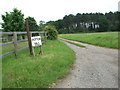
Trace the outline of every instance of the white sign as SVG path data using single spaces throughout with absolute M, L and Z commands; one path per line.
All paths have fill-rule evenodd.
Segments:
M 41 38 L 40 36 L 34 36 L 36 37 L 31 37 L 32 45 L 33 47 L 42 45 Z

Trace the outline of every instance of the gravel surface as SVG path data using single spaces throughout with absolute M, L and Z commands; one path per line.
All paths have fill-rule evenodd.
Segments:
M 76 54 L 76 58 L 73 68 L 74 66 L 74 68 L 70 70 L 70 74 L 67 75 L 64 79 L 60 79 L 56 84 L 54 87 L 55 88 L 118 88 L 118 50 L 116 49 L 110 49 L 96 46 L 82 43 L 74 41 L 71 42 L 78 43 L 87 47 L 88 48 L 84 48 L 73 45 L 66 42 L 65 42 L 69 47 L 73 49 Z M 70 41 L 72 40 L 67 40 Z

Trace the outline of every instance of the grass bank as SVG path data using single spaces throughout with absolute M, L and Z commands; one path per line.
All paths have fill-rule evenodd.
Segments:
M 59 37 L 67 39 L 81 42 L 95 45 L 102 46 L 103 47 L 114 48 L 118 49 L 118 32 L 104 32 L 100 33 L 91 33 L 77 34 L 63 34 L 59 35 Z
M 72 42 L 71 41 L 63 40 L 64 41 L 77 46 L 80 47 L 86 48 L 86 46 L 83 46 L 83 45 Z
M 74 53 L 67 45 L 60 41 L 56 40 L 50 41 L 48 39 L 47 44 L 48 45 L 43 45 L 43 53 L 44 55 L 42 56 L 38 54 L 39 52 L 39 47 L 36 47 L 35 50 L 36 56 L 34 57 L 29 56 L 29 51 L 28 49 L 20 52 L 18 54 L 18 59 L 15 59 L 14 55 L 8 56 L 2 59 L 2 87 L 5 88 L 45 88 L 49 87 L 52 83 L 57 81 L 57 79 L 62 78 L 67 74 L 69 73 L 69 67 L 72 66 L 73 63 L 75 58 L 75 54 Z

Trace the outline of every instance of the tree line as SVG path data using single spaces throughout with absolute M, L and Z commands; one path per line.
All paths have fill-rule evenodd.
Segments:
M 72 33 L 89 32 L 99 32 L 114 31 L 118 31 L 120 27 L 120 22 L 119 24 L 120 17 L 120 13 L 118 12 L 110 12 L 108 13 L 104 13 L 106 14 L 100 13 L 86 13 L 80 14 L 82 13 L 78 13 L 75 15 L 72 14 L 66 15 L 62 18 L 64 19 L 60 19 L 56 21 L 49 21 L 45 23 L 44 21 L 40 21 L 38 26 L 36 20 L 35 21 L 34 17 L 27 17 L 29 22 L 30 31 L 41 31 L 45 29 L 45 27 L 49 26 L 53 26 L 57 29 L 58 33 L 62 34 L 63 33 Z M 5 15 L 2 15 L 2 19 L 3 21 L 2 25 L 3 31 L 7 32 L 12 31 L 26 31 L 25 21 L 24 16 L 25 15 L 21 13 L 21 10 L 19 10 L 16 8 L 14 8 L 12 12 L 8 13 L 7 11 Z
M 119 21 L 120 19 L 118 18 L 120 14 L 119 12 L 110 12 L 108 13 L 104 13 L 106 14 L 100 13 L 82 13 L 84 14 L 79 13 L 75 15 L 71 14 L 70 15 L 66 15 L 62 18 L 64 19 L 60 19 L 56 21 L 50 21 L 45 24 L 47 25 L 54 25 L 57 29 L 60 34 L 63 33 L 72 33 L 87 32 L 101 32 L 114 31 L 118 31 L 120 26 Z

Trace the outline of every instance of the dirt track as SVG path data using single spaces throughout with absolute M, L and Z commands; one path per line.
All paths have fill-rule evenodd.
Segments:
M 70 74 L 66 76 L 66 78 L 59 80 L 56 84 L 55 88 L 118 88 L 118 50 L 105 48 L 82 43 L 74 41 L 71 42 L 73 42 L 81 44 L 87 47 L 88 48 L 84 48 L 73 45 L 66 42 L 65 43 L 71 48 L 75 51 L 76 55 L 76 59 L 74 64 L 74 68 L 70 70 Z M 69 39 L 68 41 L 70 41 Z

